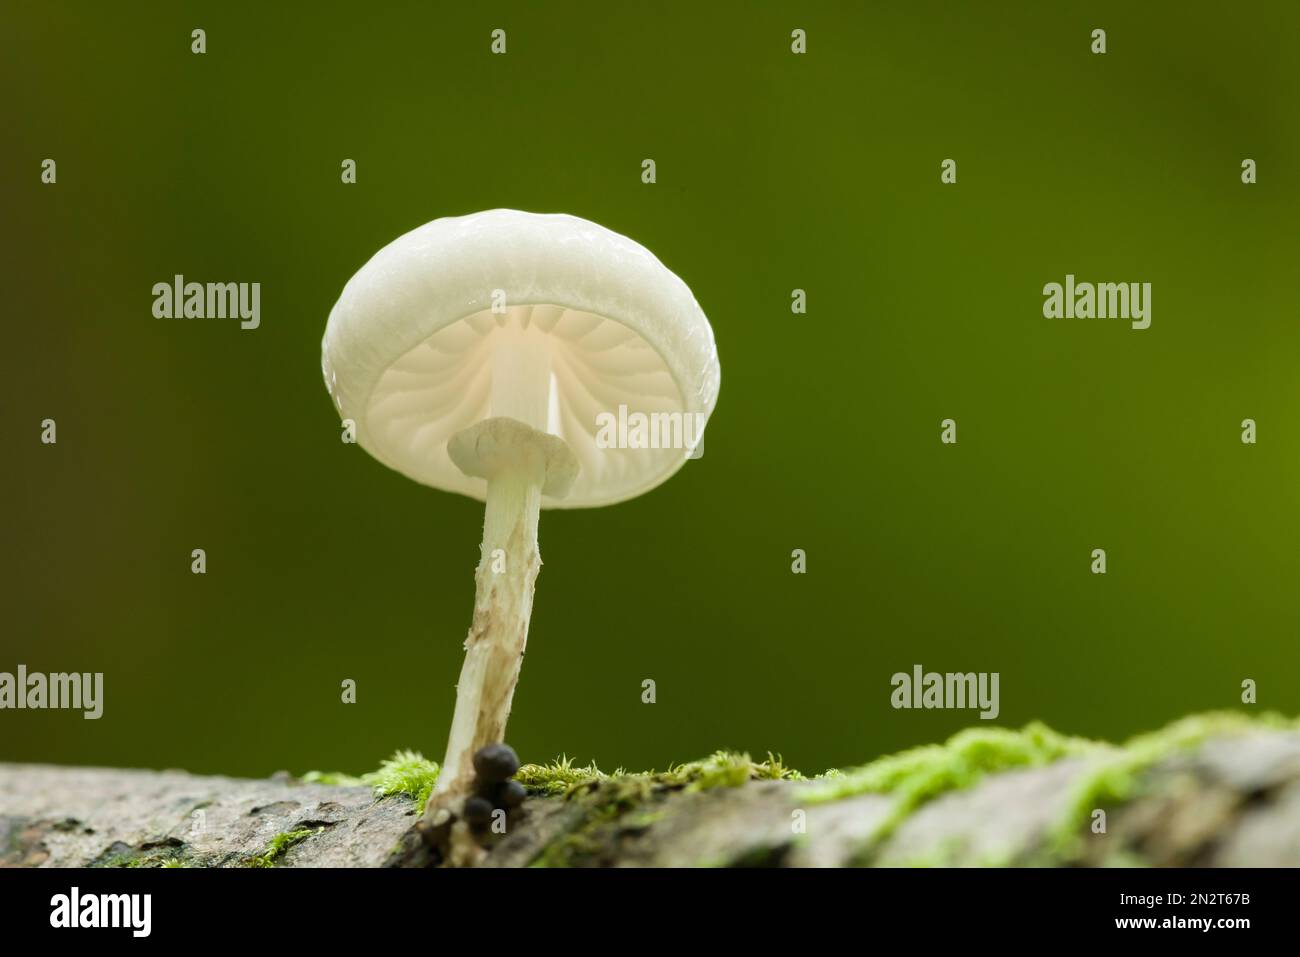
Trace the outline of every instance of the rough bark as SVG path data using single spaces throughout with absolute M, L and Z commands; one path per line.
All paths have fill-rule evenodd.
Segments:
M 872 836 L 892 805 L 890 795 L 866 794 L 820 804 L 806 804 L 801 782 L 772 780 L 700 791 L 621 777 L 581 786 L 565 797 L 531 797 L 507 833 L 494 841 L 481 866 L 567 865 L 682 866 L 757 865 L 766 866 L 1060 864 L 1142 863 L 1159 866 L 1300 866 L 1300 735 L 1293 731 L 1263 731 L 1211 739 L 1195 748 L 1170 755 L 1141 773 L 1133 796 L 1107 810 L 1106 834 L 1093 834 L 1086 819 L 1078 821 L 1076 846 L 1067 856 L 1054 836 L 1092 759 L 1070 758 L 1042 767 L 991 774 L 972 787 L 939 796 L 916 809 L 884 839 Z M 163 772 L 0 764 L 0 864 L 11 866 L 248 866 L 253 862 L 288 867 L 366 867 L 420 860 L 409 837 L 417 816 L 413 799 L 400 795 L 376 800 L 368 788 L 305 784 L 285 774 L 259 781 Z M 299 833 L 280 853 L 268 855 L 276 835 Z M 795 834 L 791 815 L 801 809 L 806 816 L 805 833 Z

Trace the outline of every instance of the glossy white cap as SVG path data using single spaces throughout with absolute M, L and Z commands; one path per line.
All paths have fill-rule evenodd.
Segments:
M 386 245 L 348 281 L 328 320 L 322 346 L 323 376 L 342 418 L 356 422 L 358 443 L 381 462 L 423 484 L 484 499 L 487 481 L 464 474 L 449 457 L 446 443 L 459 431 L 493 416 L 527 417 L 512 410 L 519 358 L 541 370 L 542 401 L 533 401 L 533 426 L 565 441 L 581 467 L 565 498 L 543 497 L 543 507 L 593 507 L 633 498 L 671 477 L 698 442 L 719 393 L 720 367 L 711 326 L 688 287 L 643 246 L 592 222 L 571 216 L 499 209 L 429 222 Z M 649 437 L 670 448 L 603 447 L 597 437 L 619 439 L 618 421 L 634 425 L 623 434 L 636 444 L 637 413 L 652 421 Z

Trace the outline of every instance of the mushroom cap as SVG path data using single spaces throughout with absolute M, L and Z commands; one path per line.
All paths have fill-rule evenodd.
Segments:
M 500 209 L 430 221 L 381 248 L 347 283 L 331 312 L 322 343 L 322 374 L 342 418 L 355 421 L 358 443 L 382 463 L 423 484 L 484 500 L 487 480 L 465 475 L 450 458 L 446 445 L 454 434 L 490 417 L 494 353 L 507 341 L 548 352 L 551 372 L 546 430 L 570 446 L 581 468 L 565 498 L 543 494 L 542 507 L 594 507 L 631 499 L 668 479 L 698 443 L 719 391 L 720 369 L 712 328 L 687 285 L 642 245 L 589 221 L 573 216 Z M 635 426 L 637 412 L 660 424 L 648 432 L 659 448 L 605 447 L 611 421 L 621 417 Z M 505 314 L 492 312 L 504 293 Z

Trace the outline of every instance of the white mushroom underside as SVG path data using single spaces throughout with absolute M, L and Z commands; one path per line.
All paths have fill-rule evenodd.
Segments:
M 462 475 L 449 459 L 445 445 L 454 432 L 492 415 L 492 353 L 508 338 L 525 341 L 528 349 L 545 349 L 549 355 L 552 375 L 547 431 L 562 438 L 576 454 L 582 469 L 569 496 L 562 500 L 543 499 L 544 508 L 617 501 L 636 495 L 677 468 L 687 452 L 681 447 L 647 448 L 600 447 L 596 441 L 604 414 L 618 421 L 622 405 L 627 415 L 659 416 L 645 435 L 666 446 L 693 436 L 695 423 L 666 362 L 644 338 L 616 320 L 556 305 L 529 304 L 509 306 L 503 315 L 484 310 L 447 325 L 405 353 L 381 373 L 370 396 L 360 431 L 359 441 L 373 456 L 407 475 L 438 474 L 440 487 L 482 499 L 486 491 L 486 481 Z

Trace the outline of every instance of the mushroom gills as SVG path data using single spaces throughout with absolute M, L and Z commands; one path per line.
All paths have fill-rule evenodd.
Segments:
M 543 498 L 543 509 L 585 507 L 627 498 L 650 475 L 662 472 L 684 457 L 681 449 L 600 444 L 602 417 L 618 417 L 621 407 L 647 416 L 693 417 L 691 405 L 661 356 L 640 334 L 612 319 L 556 305 L 510 305 L 502 316 L 485 309 L 450 324 L 412 346 L 385 368 L 358 417 L 362 444 L 380 460 L 406 474 L 419 473 L 427 484 L 483 499 L 484 486 L 456 469 L 446 454 L 448 439 L 467 424 L 505 414 L 566 440 L 583 468 L 572 494 L 564 499 Z M 526 346 L 529 357 L 535 348 L 545 354 L 547 385 L 515 400 L 529 405 L 544 401 L 544 408 L 515 411 L 492 393 L 499 384 L 516 378 L 506 372 L 513 352 Z

